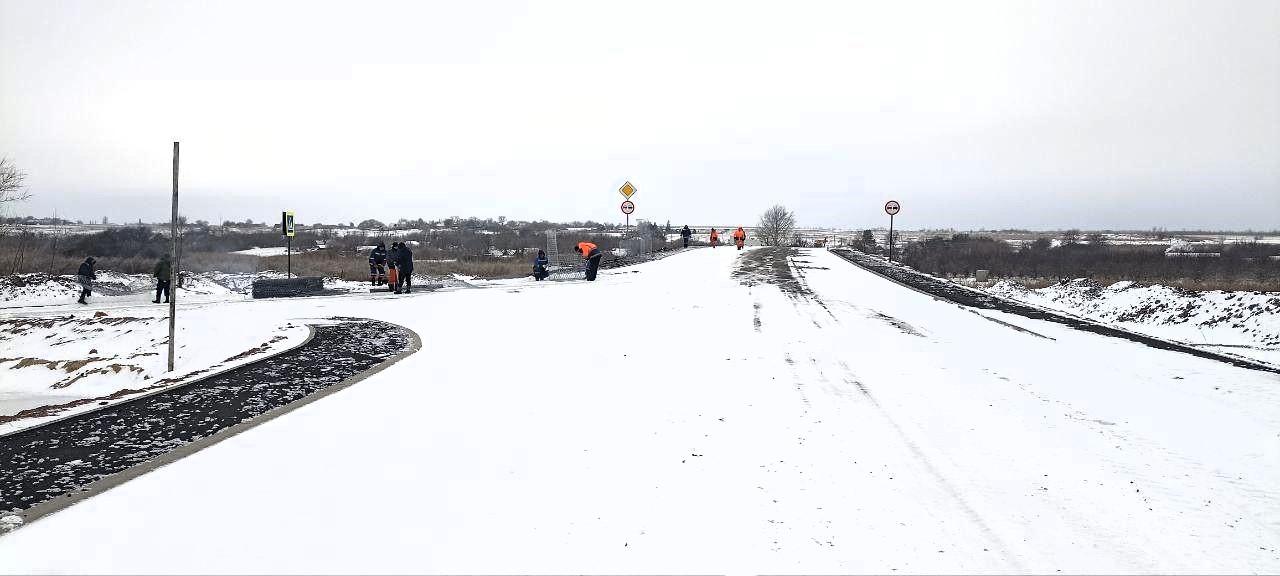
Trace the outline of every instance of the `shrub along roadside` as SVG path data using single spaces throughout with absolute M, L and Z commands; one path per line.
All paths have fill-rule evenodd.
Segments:
M 326 237 L 319 233 L 303 233 L 293 240 L 295 248 L 313 247 L 320 243 L 327 245 L 326 249 L 295 253 L 291 259 L 295 273 L 359 280 L 368 278 L 367 253 L 360 252 L 357 247 L 383 241 L 401 240 L 419 243 L 413 248 L 418 272 L 433 275 L 457 274 L 492 279 L 523 276 L 531 271 L 532 250 L 545 246 L 546 236 L 539 230 L 510 230 L 494 233 L 468 229 L 425 232 L 400 233 L 395 237 L 379 232 L 341 237 Z M 73 274 L 87 255 L 97 257 L 99 269 L 131 274 L 150 273 L 160 255 L 168 253 L 170 245 L 166 236 L 141 226 L 112 228 L 95 234 L 38 235 L 31 233 L 0 235 L 0 275 L 38 272 L 56 275 Z M 229 252 L 252 247 L 283 245 L 279 235 L 271 232 L 231 232 L 196 226 L 184 231 L 179 256 L 181 269 L 199 272 L 249 273 L 270 270 L 286 270 L 285 256 L 263 258 Z M 616 236 L 589 231 L 561 232 L 560 243 L 566 249 L 581 240 L 590 240 L 607 252 L 620 243 Z M 655 237 L 653 249 L 661 249 L 664 243 L 655 227 L 651 232 Z M 516 255 L 507 258 L 488 255 L 492 249 Z
M 1268 257 L 1276 248 L 1263 245 L 1239 244 L 1226 246 L 1219 258 L 1177 258 L 1164 255 L 1165 246 L 1088 244 L 1070 243 L 1052 247 L 1046 239 L 1020 248 L 990 237 L 957 234 L 949 238 L 935 237 L 907 245 L 902 255 L 903 262 L 921 271 L 942 277 L 972 276 L 977 269 L 991 270 L 993 277 L 1029 279 L 1033 281 L 1089 278 L 1100 282 L 1131 281 L 1172 285 L 1194 290 L 1214 289 L 1280 291 L 1280 261 Z

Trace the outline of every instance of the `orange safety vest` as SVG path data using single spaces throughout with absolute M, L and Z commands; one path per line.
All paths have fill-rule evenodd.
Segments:
M 584 258 L 588 258 L 591 252 L 597 249 L 597 245 L 593 243 L 583 241 L 585 242 L 579 242 L 577 246 L 581 253 Z
M 718 241 L 719 235 L 715 229 L 712 229 L 710 233 L 710 240 L 714 242 L 714 241 Z
M 733 234 L 733 239 L 740 241 L 744 241 L 746 235 L 743 229 L 740 226 Z

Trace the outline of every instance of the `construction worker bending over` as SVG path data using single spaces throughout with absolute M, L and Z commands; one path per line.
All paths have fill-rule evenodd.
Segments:
M 586 260 L 586 281 L 595 281 L 597 274 L 603 254 L 601 253 L 596 244 L 584 241 L 577 244 L 574 249 L 577 252 Z

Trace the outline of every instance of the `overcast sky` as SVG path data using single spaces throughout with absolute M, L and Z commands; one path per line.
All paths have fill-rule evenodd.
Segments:
M 81 219 L 168 220 L 172 141 L 181 141 L 182 211 L 193 218 L 274 220 L 282 208 L 295 210 L 300 222 L 502 215 L 516 219 L 621 221 L 617 188 L 628 179 L 638 187 L 636 217 L 681 223 L 751 223 L 772 203 L 784 203 L 804 225 L 860 227 L 885 224 L 883 201 L 899 199 L 901 227 L 1280 228 L 1280 1 L 850 2 L 403 2 L 69 2 L 0 0 L 0 152 L 26 170 L 32 198 L 19 212 Z

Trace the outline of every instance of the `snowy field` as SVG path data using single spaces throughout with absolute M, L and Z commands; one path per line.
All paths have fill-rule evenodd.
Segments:
M 1280 293 L 1271 292 L 1221 291 L 1190 292 L 1160 285 L 1140 286 L 1127 281 L 1104 286 L 1083 279 L 1037 289 L 1028 289 L 1014 282 L 1001 281 L 985 289 L 991 293 L 1111 325 L 1127 330 L 1175 341 L 1220 353 L 1241 356 L 1280 366 Z
M 405 325 L 420 334 L 423 349 L 365 381 L 0 537 L 0 572 L 197 573 L 665 573 L 1280 572 L 1280 381 L 1273 375 L 998 312 L 969 310 L 913 292 L 815 249 L 784 260 L 721 248 L 691 251 L 639 266 L 603 271 L 597 284 L 511 282 L 401 297 L 376 293 L 280 301 L 226 301 L 213 308 L 269 328 L 335 315 L 376 318 Z M 234 332 L 222 334 L 247 348 L 259 342 Z
M 252 309 L 226 305 L 250 300 L 248 293 L 255 278 L 284 278 L 284 273 L 241 274 L 201 273 L 188 275 L 181 290 L 182 305 L 178 327 L 177 370 L 167 373 L 168 304 L 153 304 L 155 280 L 146 274 L 129 275 L 102 271 L 88 306 L 73 304 L 80 290 L 73 277 L 31 274 L 8 277 L 0 295 L 0 435 L 94 408 L 101 402 L 116 402 L 179 384 L 196 377 L 227 370 L 300 343 L 309 333 L 303 322 L 264 323 L 239 313 Z M 327 291 L 368 293 L 368 284 L 330 278 L 325 281 Z M 451 283 L 463 286 L 468 279 L 462 276 Z

